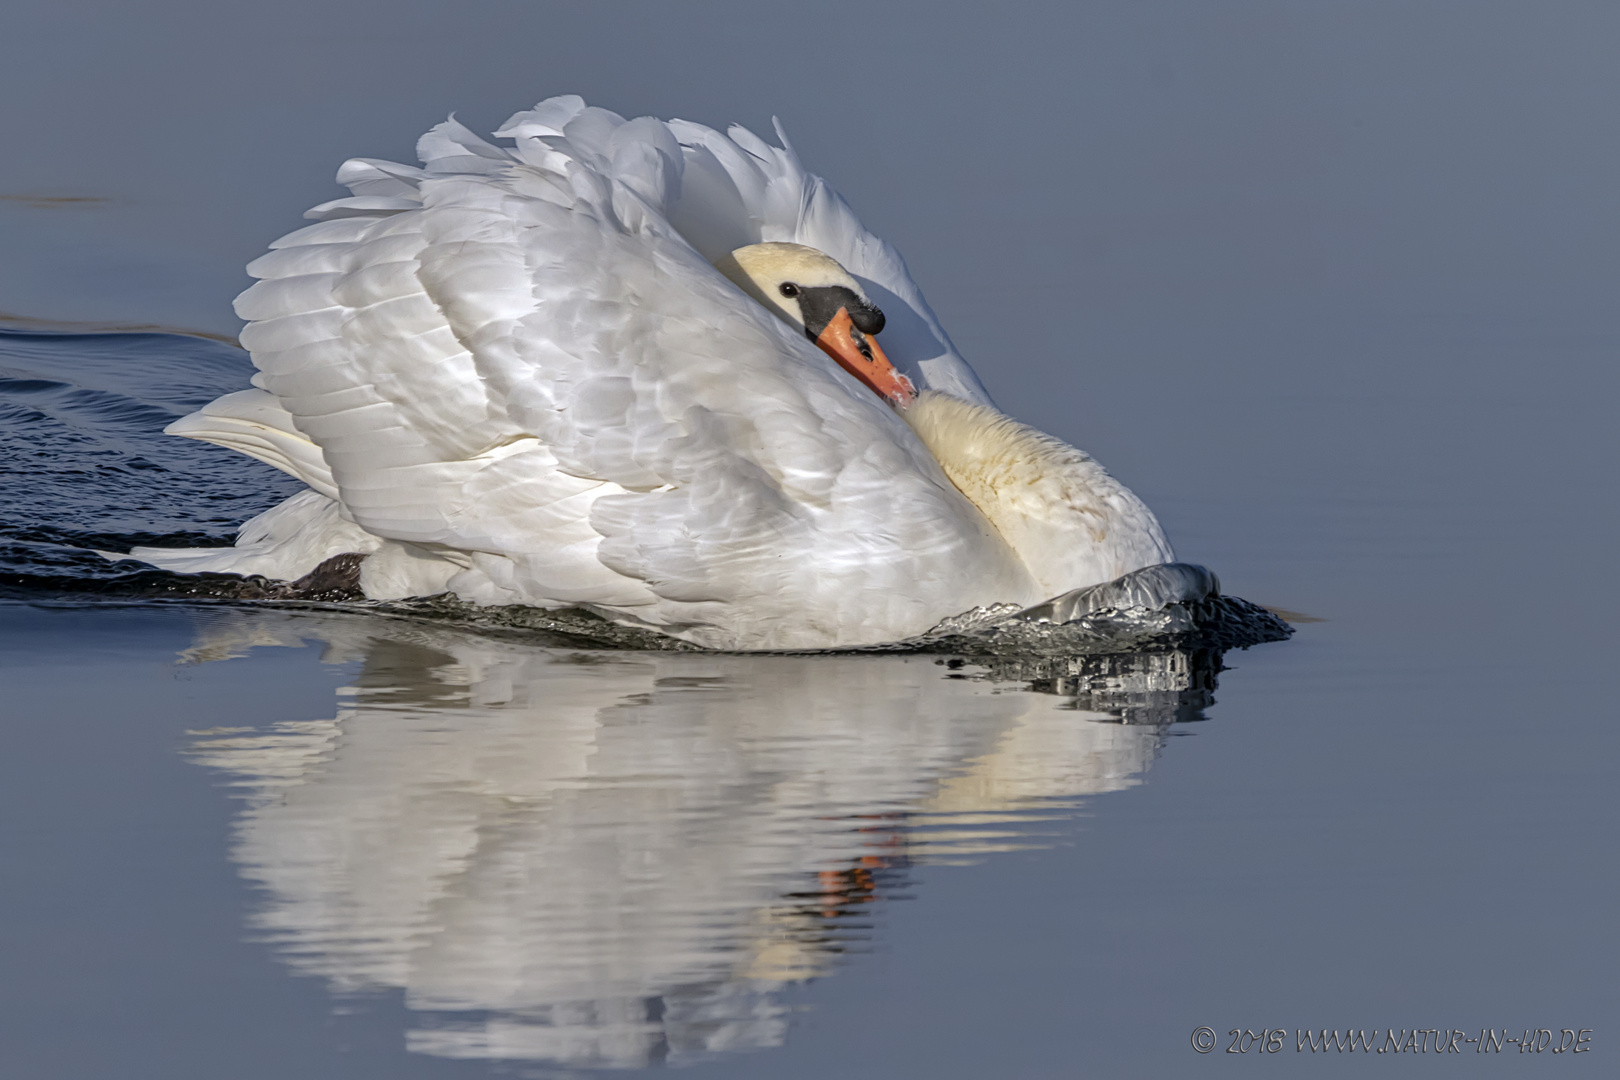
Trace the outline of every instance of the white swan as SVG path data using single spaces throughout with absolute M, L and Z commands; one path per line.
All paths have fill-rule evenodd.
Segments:
M 355 158 L 337 176 L 354 194 L 312 209 L 316 223 L 282 238 L 248 270 L 261 280 L 236 300 L 257 388 L 225 396 L 166 430 L 234 448 L 293 474 L 310 488 L 244 525 L 235 548 L 134 550 L 130 556 L 165 569 L 300 578 L 338 554 L 360 553 L 359 586 L 374 599 L 450 592 L 478 604 L 578 605 L 712 647 L 754 649 L 838 647 L 905 639 L 968 609 L 999 603 L 1031 604 L 1174 558 L 1152 512 L 1084 453 L 998 413 L 935 319 L 895 250 L 865 230 L 843 199 L 781 149 L 736 126 L 725 134 L 686 121 L 627 120 L 568 95 L 516 115 L 495 135 L 516 140 L 511 150 L 487 143 L 452 119 L 419 140 L 422 168 Z

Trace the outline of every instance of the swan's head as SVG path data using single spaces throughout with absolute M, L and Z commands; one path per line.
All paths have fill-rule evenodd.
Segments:
M 833 259 L 812 247 L 792 243 L 764 243 L 738 248 L 715 264 L 724 275 L 768 309 L 801 330 L 851 374 L 893 405 L 906 406 L 917 396 L 911 381 L 894 368 L 874 339 L 886 322 L 882 313 L 866 296 L 858 282 Z

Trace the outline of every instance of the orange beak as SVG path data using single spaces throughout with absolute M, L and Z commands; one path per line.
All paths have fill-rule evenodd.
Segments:
M 917 397 L 915 388 L 907 377 L 897 371 L 872 336 L 863 335 L 861 340 L 857 340 L 854 326 L 846 308 L 839 308 L 815 342 L 846 370 L 895 407 L 908 406 Z

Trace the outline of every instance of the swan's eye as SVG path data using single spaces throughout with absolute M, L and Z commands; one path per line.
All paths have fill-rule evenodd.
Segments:
M 799 287 L 795 283 L 787 282 L 779 285 L 779 292 L 785 297 L 791 298 L 799 296 L 800 291 Z

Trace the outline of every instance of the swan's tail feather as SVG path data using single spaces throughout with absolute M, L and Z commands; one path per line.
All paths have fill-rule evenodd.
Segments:
M 293 584 L 281 594 L 288 598 L 332 592 L 353 576 L 351 585 L 373 600 L 435 595 L 449 590 L 451 578 L 466 574 L 465 591 L 475 591 L 488 577 L 472 567 L 472 558 L 465 553 L 381 538 L 344 519 L 336 502 L 315 491 L 303 491 L 243 524 L 234 546 L 184 549 L 135 547 L 126 555 L 102 552 L 108 559 L 137 561 L 176 573 L 222 573 L 262 577 Z
M 316 491 L 302 491 L 245 523 L 239 531 L 237 542 L 231 547 L 177 548 L 135 547 L 126 555 L 107 554 L 109 558 L 134 560 L 177 573 L 228 573 L 290 581 L 301 579 L 327 560 L 341 554 L 367 554 L 378 549 L 382 541 L 339 516 L 337 503 Z

